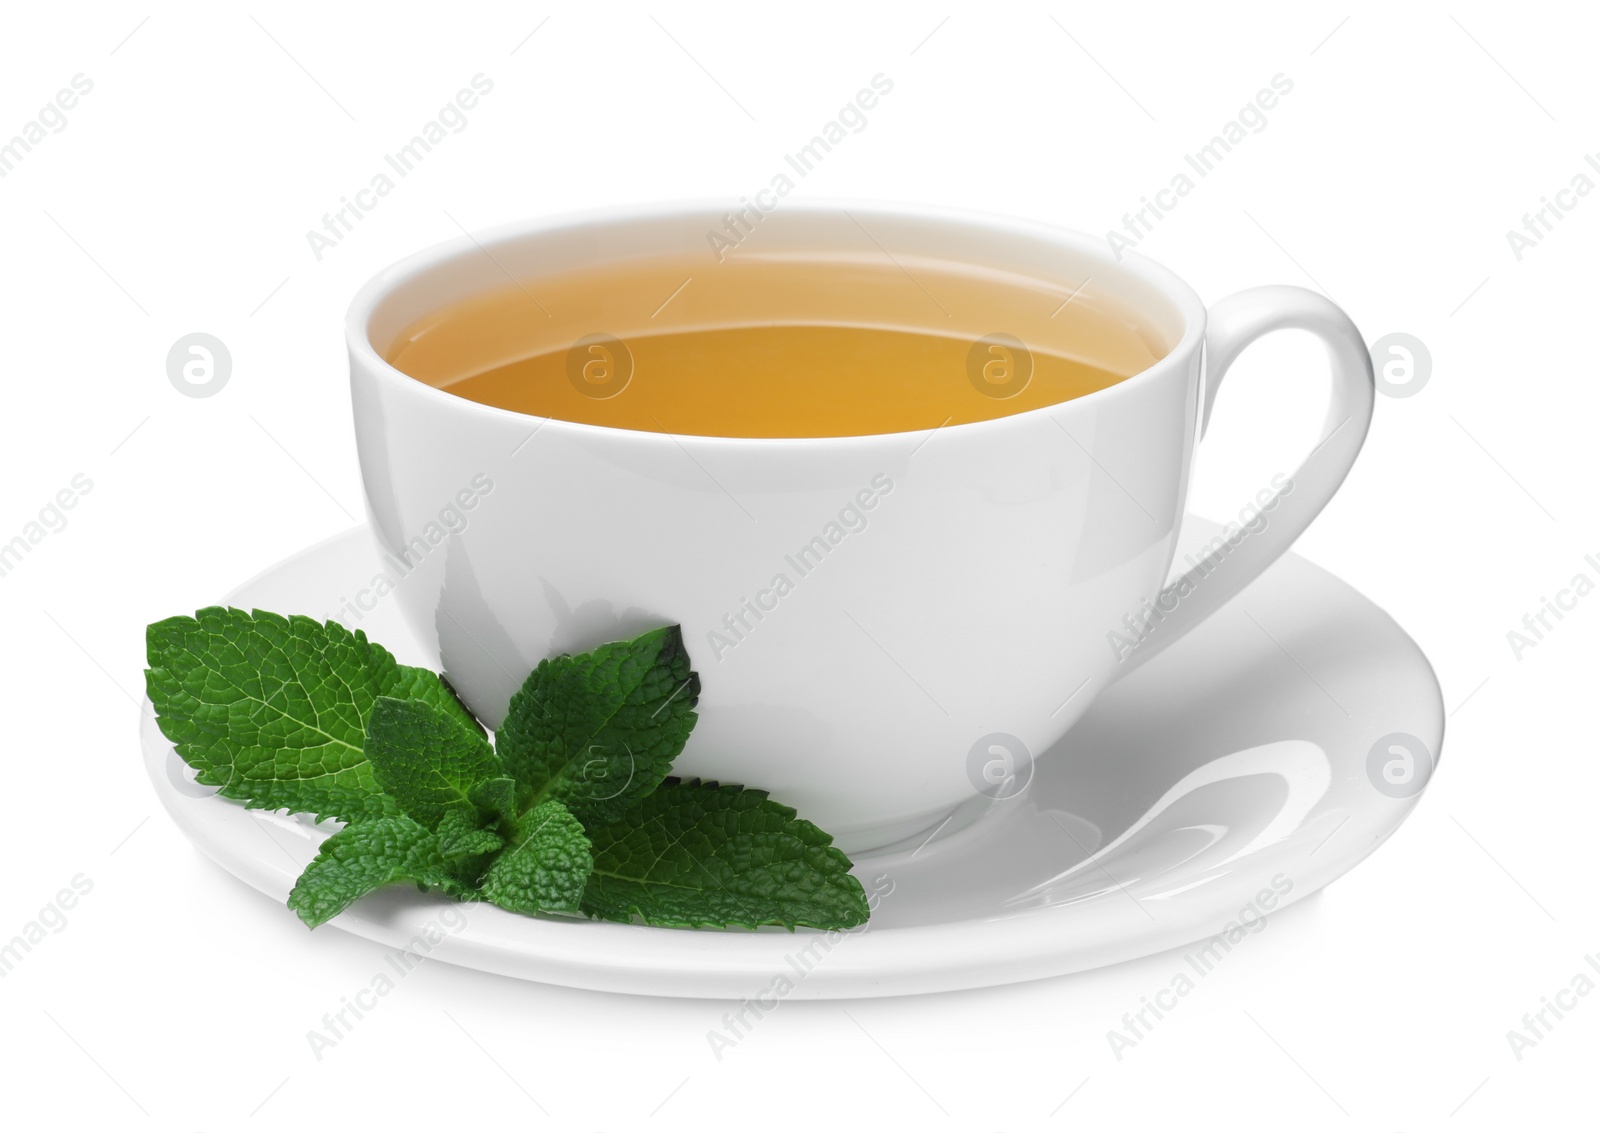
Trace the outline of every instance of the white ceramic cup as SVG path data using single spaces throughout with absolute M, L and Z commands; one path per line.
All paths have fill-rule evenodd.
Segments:
M 919 836 L 971 799 L 1003 797 L 1026 785 L 1032 759 L 1065 734 L 1103 688 L 1211 614 L 1282 553 L 1333 495 L 1357 454 L 1371 418 L 1374 385 L 1368 351 L 1351 319 L 1324 297 L 1292 286 L 1258 287 L 1206 307 L 1174 274 L 1136 253 L 1114 258 L 1103 240 L 1055 228 L 935 209 L 856 206 L 787 203 L 760 222 L 762 251 L 861 252 L 863 230 L 891 257 L 941 259 L 1023 274 L 1070 291 L 1087 281 L 1097 296 L 1140 312 L 1166 353 L 1146 370 L 1097 392 L 1041 409 L 914 433 L 792 440 L 678 436 L 536 418 L 463 399 L 399 373 L 384 357 L 404 328 L 454 302 L 508 283 L 647 256 L 700 255 L 715 270 L 705 234 L 723 226 L 724 205 L 647 207 L 519 223 L 429 249 L 382 272 L 357 294 L 347 318 L 355 425 L 369 511 L 399 602 L 469 706 L 492 727 L 537 661 L 678 622 L 703 685 L 698 724 L 675 772 L 764 788 L 857 851 Z M 1320 441 L 1300 468 L 1254 502 L 1260 513 L 1207 560 L 1168 584 L 1193 455 L 1221 379 L 1242 350 L 1268 331 L 1306 329 L 1327 344 L 1333 390 Z

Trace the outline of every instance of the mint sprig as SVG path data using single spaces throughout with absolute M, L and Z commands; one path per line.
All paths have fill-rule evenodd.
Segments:
M 214 607 L 149 626 L 147 686 L 161 728 L 203 782 L 248 805 L 344 821 L 301 875 L 287 903 L 312 928 L 381 886 L 402 882 L 526 914 L 551 913 L 674 927 L 853 927 L 869 916 L 865 894 L 831 837 L 755 789 L 668 777 L 695 723 L 700 684 L 676 625 L 539 664 L 512 699 L 494 743 L 438 675 L 398 664 L 385 649 L 333 622 Z

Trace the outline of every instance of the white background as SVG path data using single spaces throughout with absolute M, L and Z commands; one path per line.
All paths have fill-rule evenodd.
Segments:
M 0 72 L 0 141 L 82 72 L 94 90 L 0 182 L 4 399 L 0 411 L 0 541 L 11 538 L 80 472 L 94 488 L 0 585 L 5 726 L 0 939 L 17 932 L 78 873 L 94 889 L 0 984 L 0 1103 L 13 1127 L 65 1120 L 163 1128 L 300 1128 L 312 1120 L 582 1128 L 951 1126 L 957 1128 L 1567 1128 L 1591 1110 L 1600 995 L 1587 999 L 1519 1062 L 1505 1036 L 1600 950 L 1594 875 L 1594 681 L 1600 598 L 1590 597 L 1518 660 L 1505 636 L 1600 551 L 1594 491 L 1596 193 L 1518 262 L 1504 234 L 1580 171 L 1600 142 L 1591 21 L 1579 5 L 1059 5 L 1049 8 L 752 4 L 669 8 L 205 3 L 191 6 L 25 5 L 6 11 Z M 1369 337 L 1405 330 L 1431 347 L 1434 373 L 1415 397 L 1383 398 L 1358 468 L 1298 549 L 1364 590 L 1416 637 L 1437 667 L 1450 716 L 1443 766 L 1408 824 L 1359 869 L 1290 911 L 1119 1062 L 1105 1034 L 1171 973 L 1172 956 L 1001 990 L 854 1003 L 787 1003 L 719 1062 L 705 1040 L 727 1004 L 577 993 L 426 964 L 319 1063 L 304 1036 L 382 963 L 379 947 L 328 929 L 314 933 L 194 852 L 157 808 L 137 753 L 144 624 L 194 607 L 363 515 L 340 338 L 343 308 L 371 272 L 415 249 L 508 219 L 609 203 L 752 194 L 877 72 L 895 88 L 796 193 L 957 204 L 1105 232 L 1171 176 L 1276 73 L 1294 89 L 1142 245 L 1212 301 L 1251 284 L 1286 281 L 1326 291 Z M 1320 418 L 1317 355 L 1292 337 L 1249 353 L 1221 395 L 1195 483 L 1194 509 L 1223 518 L 1302 450 Z M 495 88 L 422 166 L 318 263 L 304 236 L 480 71 Z M 167 348 L 192 330 L 219 335 L 234 356 L 230 384 L 209 399 L 180 396 L 165 375 Z

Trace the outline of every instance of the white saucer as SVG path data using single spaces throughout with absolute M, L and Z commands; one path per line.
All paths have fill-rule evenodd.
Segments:
M 1344 582 L 1289 554 L 1196 632 L 1106 691 L 1064 741 L 1037 759 L 1027 792 L 881 855 L 855 857 L 857 874 L 876 899 L 870 925 L 849 933 L 680 930 L 525 916 L 394 886 L 357 903 L 331 925 L 389 946 L 406 947 L 465 967 L 554 984 L 618 992 L 739 999 L 868 997 L 981 987 L 1070 973 L 1162 951 L 1221 933 L 1223 952 L 1262 914 L 1314 893 L 1370 854 L 1407 816 L 1437 761 L 1445 722 L 1440 691 L 1426 657 L 1392 619 Z M 189 838 L 220 865 L 273 899 L 260 915 L 291 917 L 282 902 L 327 831 L 296 818 L 250 810 L 200 789 L 146 711 L 141 732 L 147 769 L 165 807 Z M 328 618 L 383 569 L 365 526 L 297 554 L 228 595 L 230 604 Z M 393 602 L 381 602 L 356 624 L 407 664 L 431 664 Z M 1186 545 L 1218 529 L 1191 517 L 1184 528 Z

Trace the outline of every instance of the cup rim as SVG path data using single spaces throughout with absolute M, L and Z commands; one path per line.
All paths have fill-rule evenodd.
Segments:
M 401 258 L 374 274 L 355 294 L 345 316 L 345 335 L 353 369 L 361 366 L 383 380 L 405 382 L 424 397 L 443 399 L 457 410 L 524 422 L 539 422 L 538 429 L 552 428 L 575 437 L 626 437 L 638 442 L 696 443 L 724 447 L 808 447 L 856 444 L 947 431 L 965 434 L 1032 420 L 1068 405 L 1095 405 L 1163 379 L 1198 350 L 1206 326 L 1206 308 L 1196 292 L 1172 270 L 1134 250 L 1115 256 L 1104 240 L 1078 230 L 997 213 L 938 205 L 823 197 L 780 207 L 786 213 L 829 214 L 847 210 L 854 214 L 953 223 L 1065 244 L 1106 271 L 1126 275 L 1162 294 L 1177 310 L 1183 323 L 1181 336 L 1158 361 L 1126 378 L 1069 400 L 977 421 L 892 432 L 814 437 L 736 437 L 691 433 L 676 434 L 585 423 L 524 413 L 467 399 L 413 377 L 393 366 L 373 344 L 368 329 L 381 303 L 402 286 L 456 260 L 517 239 L 566 228 L 710 215 L 727 210 L 728 202 L 708 197 L 644 203 L 631 203 L 542 215 L 503 223 L 446 240 Z

